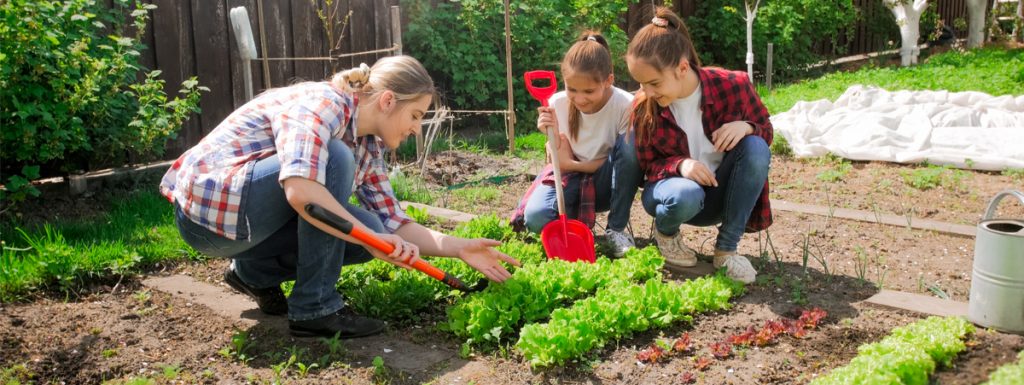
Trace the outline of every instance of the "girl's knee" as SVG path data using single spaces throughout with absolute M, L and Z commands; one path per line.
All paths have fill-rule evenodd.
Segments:
M 761 161 L 761 163 L 767 163 L 770 158 L 770 147 L 764 139 L 755 135 L 748 135 L 738 144 L 742 146 L 746 157 L 755 161 Z
M 544 226 L 551 221 L 557 218 L 557 212 L 550 209 L 551 208 L 537 207 L 530 207 L 528 206 L 524 213 L 524 219 L 525 225 L 529 231 L 536 233 L 540 233 Z

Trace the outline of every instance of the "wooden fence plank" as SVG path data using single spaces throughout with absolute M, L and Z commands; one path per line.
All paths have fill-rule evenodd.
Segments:
M 375 0 L 350 0 L 352 14 L 349 25 L 351 28 L 350 40 L 351 44 L 349 52 L 360 52 L 369 51 L 375 49 L 374 4 Z M 371 55 L 360 55 L 353 58 L 353 66 L 363 63 L 372 65 L 375 60 L 375 56 Z
M 290 8 L 286 2 L 274 0 L 263 0 L 265 37 L 267 41 L 267 56 L 275 58 L 293 57 L 291 18 L 290 13 Z M 285 86 L 291 83 L 294 75 L 294 63 L 290 61 L 270 61 L 271 87 L 278 87 Z M 258 29 L 254 29 L 254 34 L 259 35 Z
M 166 81 L 165 86 L 165 92 L 169 95 L 176 95 L 182 81 L 194 75 L 194 58 L 192 40 L 192 28 L 190 6 L 190 2 L 186 2 L 171 0 L 153 0 L 158 9 L 152 11 L 156 57 L 156 66 L 162 70 L 161 78 Z M 192 145 L 198 143 L 200 130 L 199 118 L 193 115 L 182 127 L 177 138 L 167 145 L 168 155 L 179 154 Z
M 317 15 L 317 11 L 323 4 L 319 1 L 302 0 L 291 2 L 292 43 L 294 48 L 294 56 L 299 57 L 324 57 L 328 54 L 324 44 L 325 35 L 323 24 Z M 294 77 L 298 80 L 311 81 L 320 81 L 326 77 L 326 61 L 296 61 Z
M 200 100 L 201 113 L 200 118 L 200 136 L 204 136 L 233 111 L 231 75 L 230 66 L 224 64 L 230 62 L 230 55 L 228 47 L 228 11 L 226 2 L 219 0 L 192 0 L 192 17 L 195 23 L 196 70 L 200 84 L 209 88 L 210 92 L 204 92 Z
M 374 9 L 374 15 L 372 22 L 374 25 L 374 49 L 383 49 L 391 47 L 391 37 L 390 6 L 386 0 L 373 1 Z M 374 55 L 372 59 L 375 61 L 383 57 L 393 55 L 393 53 L 380 53 Z M 369 60 L 372 58 L 368 57 L 365 59 Z

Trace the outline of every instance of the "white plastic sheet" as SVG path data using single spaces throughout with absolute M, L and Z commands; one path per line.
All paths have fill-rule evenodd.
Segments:
M 797 156 L 808 157 L 820 156 L 830 152 L 848 159 L 914 163 L 922 162 L 983 170 L 1002 170 L 1008 168 L 1024 168 L 1024 96 L 993 96 L 979 92 L 915 91 L 887 91 L 882 88 L 853 85 L 835 103 L 825 100 L 797 103 L 792 109 L 771 118 L 775 130 L 786 139 Z

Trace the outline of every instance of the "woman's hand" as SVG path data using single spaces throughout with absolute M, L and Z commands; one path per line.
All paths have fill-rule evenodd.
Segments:
M 714 174 L 704 164 L 697 160 L 690 158 L 692 159 L 686 159 L 680 164 L 679 169 L 680 174 L 684 177 L 690 179 L 703 186 L 708 186 L 717 187 L 718 184 Z
M 385 261 L 406 269 L 412 269 L 411 265 L 419 259 L 419 248 L 414 244 L 406 241 L 398 235 L 390 234 L 375 234 L 376 237 L 387 243 L 392 244 L 395 248 L 390 255 L 371 247 L 366 248 L 374 257 Z
M 717 130 L 712 133 L 712 141 L 717 151 L 722 152 L 729 151 L 735 147 L 744 137 L 753 133 L 753 126 L 744 121 L 733 121 L 722 126 Z
M 466 243 L 458 252 L 458 257 L 475 269 L 481 272 L 490 280 L 497 282 L 505 282 L 512 274 L 503 266 L 499 262 L 503 261 L 516 266 L 521 266 L 521 263 L 513 258 L 501 252 L 494 249 L 494 247 L 499 246 L 501 242 L 488 239 L 465 239 Z
M 539 115 L 538 116 L 537 127 L 541 132 L 546 134 L 549 127 L 555 129 L 557 133 L 558 124 L 554 109 L 550 107 L 539 107 L 537 111 L 538 111 Z

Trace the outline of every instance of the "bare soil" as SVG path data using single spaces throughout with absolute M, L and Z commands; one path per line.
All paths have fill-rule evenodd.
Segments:
M 776 210 L 774 225 L 766 233 L 745 235 L 739 250 L 753 260 L 760 276 L 729 312 L 697 316 L 692 323 L 638 334 L 615 343 L 565 367 L 534 371 L 511 348 L 459 357 L 460 342 L 434 327 L 444 320 L 443 303 L 409 321 L 392 324 L 381 338 L 346 340 L 344 352 L 302 376 L 294 365 L 280 379 L 289 384 L 351 383 L 433 384 L 625 384 L 680 383 L 684 372 L 693 372 L 699 384 L 801 384 L 849 361 L 859 345 L 878 340 L 893 328 L 920 319 L 923 315 L 866 305 L 863 301 L 883 288 L 944 297 L 963 302 L 968 300 L 974 249 L 974 238 L 887 225 Z M 34 374 L 34 383 L 92 384 L 144 375 L 161 383 L 274 383 L 275 366 L 287 360 L 288 349 L 303 349 L 306 363 L 329 355 L 323 342 L 289 337 L 280 318 L 260 321 L 253 326 L 224 316 L 172 293 L 150 290 L 139 283 L 147 276 L 185 274 L 200 282 L 223 286 L 219 278 L 225 260 L 155 267 L 145 275 L 127 279 L 115 287 L 110 283 L 85 288 L 78 298 L 59 298 L 43 292 L 29 302 L 0 305 L 0 369 L 23 364 Z M 823 162 L 776 158 L 771 173 L 773 199 L 894 214 L 922 218 L 971 225 L 976 224 L 993 194 L 1004 189 L 1021 189 L 1021 180 L 999 174 L 967 171 L 962 183 L 922 191 L 909 187 L 902 174 L 919 167 L 857 162 L 841 181 L 826 183 L 815 177 L 834 166 Z M 472 181 L 474 186 L 494 186 L 501 204 L 464 202 L 448 197 L 438 205 L 476 208 L 471 213 L 507 216 L 532 180 L 527 174 L 540 166 L 509 158 L 466 153 L 449 153 L 430 161 L 425 179 L 439 188 Z M 707 345 L 768 320 L 794 316 L 809 307 L 819 307 L 829 312 L 824 324 L 801 339 L 784 337 L 775 345 L 736 351 L 732 357 L 715 361 L 704 371 L 695 370 L 693 354 L 653 364 L 640 364 L 635 355 L 656 340 L 674 338 L 687 331 L 695 339 L 699 355 L 708 355 Z M 1011 361 L 1024 347 L 1024 337 L 979 329 L 952 367 L 939 369 L 932 383 L 953 384 L 980 384 L 995 367 Z M 230 345 L 236 329 L 250 332 L 252 360 L 245 362 L 217 353 Z M 715 229 L 687 227 L 683 229 L 688 244 L 707 256 L 713 248 Z M 630 225 L 639 245 L 650 244 L 651 220 L 636 200 Z M 408 346 L 436 353 L 442 359 L 423 368 L 403 359 L 396 346 Z M 76 206 L 59 200 L 24 215 L 50 216 Z M 1023 218 L 1020 203 L 1004 203 L 1004 216 Z M 690 277 L 687 271 L 667 271 L 669 280 Z M 374 368 L 373 356 L 384 358 L 384 368 Z M 513 175 L 493 185 L 487 177 Z M 164 375 L 166 364 L 179 371 L 173 376 Z

